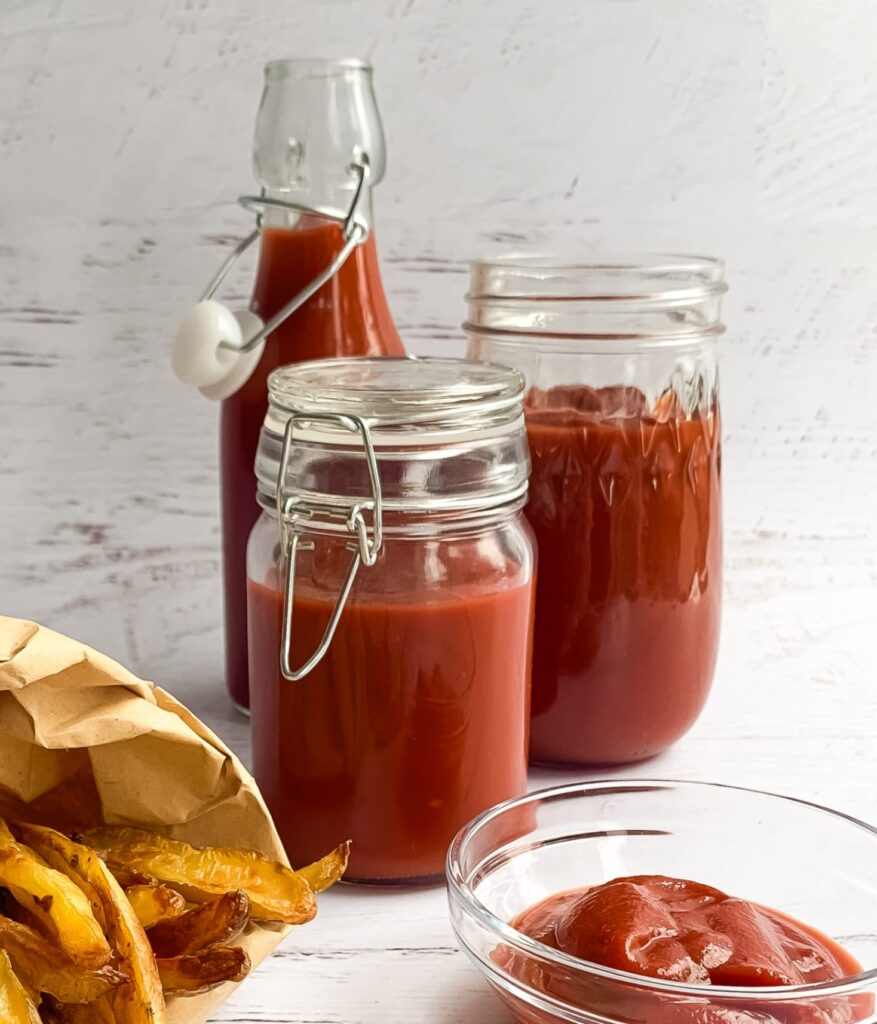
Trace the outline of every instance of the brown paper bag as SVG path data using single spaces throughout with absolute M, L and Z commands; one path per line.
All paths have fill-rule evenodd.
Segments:
M 114 661 L 84 645 L 31 622 L 0 616 L 0 813 L 63 827 L 84 827 L 102 822 L 155 828 L 196 845 L 244 845 L 286 863 L 282 845 L 254 781 L 234 754 L 208 729 L 165 691 L 137 678 Z M 169 1024 L 202 1024 L 235 987 L 229 983 L 200 996 L 167 997 Z M 251 926 L 241 940 L 255 966 L 279 944 L 289 927 Z

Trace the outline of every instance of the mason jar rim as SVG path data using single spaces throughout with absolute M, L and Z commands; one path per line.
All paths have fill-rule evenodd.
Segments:
M 589 260 L 567 260 L 555 256 L 536 254 L 524 254 L 472 261 L 470 272 L 470 288 L 466 295 L 468 301 L 547 301 L 592 303 L 596 304 L 631 303 L 668 307 L 724 294 L 727 290 L 723 260 L 707 256 L 651 253 L 606 253 Z
M 540 254 L 510 255 L 497 259 L 476 261 L 471 265 L 467 320 L 462 327 L 467 334 L 493 338 L 500 342 L 519 345 L 523 341 L 557 351 L 634 354 L 657 348 L 677 349 L 710 341 L 722 333 L 721 300 L 726 290 L 723 261 L 711 257 L 632 253 L 619 255 L 601 254 L 588 261 Z

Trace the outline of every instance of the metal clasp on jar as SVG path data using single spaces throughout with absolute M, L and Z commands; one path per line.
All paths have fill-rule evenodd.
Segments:
M 281 673 L 288 681 L 299 681 L 310 673 L 325 655 L 332 641 L 361 564 L 370 567 L 374 565 L 382 547 L 382 497 L 376 457 L 367 422 L 358 416 L 327 413 L 291 414 L 285 428 L 276 489 L 276 509 L 281 537 L 281 556 L 285 563 L 285 576 L 280 659 Z M 323 636 L 316 650 L 298 669 L 292 669 L 291 660 L 296 556 L 299 549 L 308 550 L 313 549 L 313 542 L 303 541 L 297 529 L 298 522 L 312 520 L 314 507 L 295 503 L 293 496 L 287 493 L 285 487 L 294 428 L 299 422 L 323 422 L 336 423 L 353 432 L 358 432 L 362 438 L 372 492 L 372 500 L 353 503 L 345 518 L 347 528 L 355 540 L 348 543 L 353 555 L 341 590 Z M 372 514 L 371 539 L 363 513 L 370 510 Z

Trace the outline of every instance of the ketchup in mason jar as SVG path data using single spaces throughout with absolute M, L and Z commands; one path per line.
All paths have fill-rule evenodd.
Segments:
M 365 359 L 325 361 L 279 369 L 269 379 L 270 402 L 256 461 L 262 516 L 254 529 L 248 551 L 249 645 L 254 773 L 293 864 L 310 863 L 323 847 L 353 840 L 347 879 L 383 883 L 441 879 L 447 847 L 459 828 L 480 811 L 526 790 L 534 581 L 533 539 L 522 512 L 529 468 L 522 406 L 523 378 L 514 370 L 458 360 Z M 334 632 L 326 630 L 340 608 Z
M 469 322 L 470 356 L 515 366 L 527 375 L 526 420 L 533 467 L 526 514 L 537 538 L 539 564 L 532 687 L 531 760 L 558 764 L 608 764 L 637 761 L 659 753 L 689 730 L 702 709 L 710 689 L 718 647 L 721 599 L 721 450 L 715 339 L 720 331 L 719 301 L 724 289 L 721 264 L 707 259 L 667 257 L 573 266 L 553 265 L 537 259 L 478 264 L 473 267 Z
M 271 334 L 253 374 L 237 392 L 223 401 L 220 420 L 221 476 L 225 609 L 226 677 L 230 697 L 243 710 L 249 706 L 246 612 L 246 544 L 259 513 L 252 470 L 261 426 L 267 407 L 267 378 L 271 371 L 285 364 L 334 356 L 401 355 L 404 351 L 387 305 L 377 260 L 370 190 L 383 176 L 385 159 L 383 134 L 372 88 L 370 66 L 360 61 L 289 60 L 272 62 L 265 67 L 265 85 L 257 120 L 253 164 L 265 197 L 300 207 L 302 212 L 266 207 L 251 308 L 265 323 L 330 266 L 346 242 L 340 220 L 352 204 L 356 184 L 350 161 L 366 156 L 368 168 L 365 191 L 357 203 L 357 220 L 368 233 L 335 274 Z M 319 216 L 321 209 L 334 216 Z

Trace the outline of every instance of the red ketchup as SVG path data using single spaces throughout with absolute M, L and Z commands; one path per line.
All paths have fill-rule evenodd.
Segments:
M 705 884 L 661 876 L 633 876 L 557 894 L 518 915 L 512 927 L 544 944 L 583 960 L 622 971 L 689 984 L 754 987 L 800 985 L 834 980 L 859 973 L 862 967 L 839 944 L 816 930 L 774 910 L 726 894 Z
M 262 423 L 267 407 L 267 377 L 274 368 L 291 363 L 334 356 L 401 355 L 404 351 L 387 305 L 380 276 L 373 233 L 365 243 L 356 248 L 340 271 L 271 334 L 255 372 L 239 391 L 222 403 L 220 433 L 226 663 L 227 686 L 232 700 L 240 707 L 249 708 L 246 585 L 246 550 L 249 534 L 259 514 L 253 466 Z M 311 217 L 302 219 L 295 229 L 268 227 L 263 230 L 259 262 L 251 308 L 266 322 L 327 267 L 343 245 L 340 225 Z
M 404 593 L 397 584 L 412 572 L 407 542 L 387 540 L 379 564 L 361 572 L 372 594 L 353 591 L 325 658 L 301 682 L 283 680 L 278 667 L 283 599 L 279 589 L 249 580 L 250 662 L 253 681 L 253 769 L 292 864 L 307 864 L 346 838 L 353 841 L 347 879 L 356 881 L 421 880 L 442 876 L 447 845 L 466 821 L 493 804 L 525 792 L 527 773 L 530 638 L 532 634 L 533 588 L 530 579 L 495 579 L 495 567 L 477 565 L 477 552 L 469 541 L 446 542 L 439 592 Z M 299 663 L 317 647 L 334 603 L 308 595 L 306 582 L 297 580 L 293 611 L 293 663 Z
M 518 915 L 511 923 L 515 929 L 545 945 L 584 961 L 636 975 L 703 987 L 720 986 L 754 988 L 809 985 L 851 977 L 861 972 L 860 963 L 834 940 L 776 910 L 730 896 L 710 886 L 681 879 L 647 875 L 621 878 L 593 887 L 557 893 Z M 595 976 L 593 980 L 530 962 L 521 954 L 499 949 L 493 957 L 528 985 L 596 1012 L 597 1008 L 618 1020 L 645 1013 L 650 1021 L 692 1024 L 721 1024 L 730 1020 L 794 1020 L 796 1024 L 841 1024 L 866 1018 L 874 1004 L 870 996 L 832 997 L 774 1006 L 755 997 L 743 1007 L 722 1004 L 720 996 L 692 1006 L 644 989 L 621 991 L 620 987 Z M 527 1011 L 523 1019 L 540 1022 L 549 1018 Z
M 721 589 L 721 532 L 719 416 L 717 406 L 702 415 L 677 416 L 677 396 L 668 391 L 653 410 L 635 387 L 531 389 L 526 408 L 532 467 L 527 515 L 538 542 L 539 572 L 534 648 L 531 759 L 546 763 L 615 763 L 635 761 L 657 754 L 685 733 L 701 711 L 710 687 L 718 647 Z

